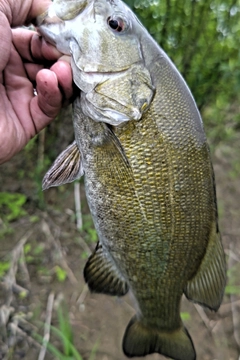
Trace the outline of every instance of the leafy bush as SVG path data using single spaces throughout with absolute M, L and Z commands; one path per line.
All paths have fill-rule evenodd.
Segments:
M 22 207 L 25 203 L 27 199 L 25 195 L 18 193 L 0 192 L 0 212 L 2 216 L 4 221 L 10 221 L 15 220 L 20 217 L 26 214 L 25 210 Z
M 193 94 L 213 140 L 219 141 L 233 135 L 234 131 L 240 128 L 240 118 L 233 104 L 239 104 L 240 96 L 240 5 L 239 1 L 230 0 L 124 0 L 131 7 L 151 34 L 171 58 L 187 82 Z

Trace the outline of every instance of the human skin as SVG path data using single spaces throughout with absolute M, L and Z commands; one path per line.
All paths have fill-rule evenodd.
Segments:
M 43 13 L 52 2 L 47 0 L 0 0 L 0 164 L 5 162 L 21 150 L 28 142 L 35 135 L 54 119 L 63 105 L 69 102 L 72 96 L 72 73 L 68 57 L 61 54 L 51 45 L 45 42 L 36 32 L 16 27 L 29 24 L 39 15 Z M 37 89 L 37 96 L 34 95 L 34 89 Z

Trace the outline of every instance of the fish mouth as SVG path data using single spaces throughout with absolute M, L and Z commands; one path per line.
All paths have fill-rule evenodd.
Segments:
M 49 9 L 37 17 L 36 17 L 34 25 L 35 25 L 37 32 L 41 35 L 50 43 L 55 46 L 56 42 L 52 35 L 51 28 L 53 28 L 55 24 L 56 25 L 60 25 L 64 26 L 64 21 L 62 20 L 54 14 L 51 17 L 49 14 Z
M 56 45 L 55 37 L 59 35 L 64 29 L 67 21 L 73 19 L 78 15 L 84 11 L 90 4 L 94 3 L 95 0 L 78 0 L 72 1 L 66 0 L 62 0 L 61 4 L 65 5 L 62 10 L 58 3 L 53 2 L 45 12 L 36 17 L 34 24 L 39 34 L 44 36 L 46 40 L 50 42 L 51 44 Z
M 38 28 L 43 25 L 47 25 L 63 23 L 64 21 L 59 18 L 53 11 L 52 7 L 50 6 L 48 10 L 47 10 L 43 13 L 41 15 L 37 16 L 35 20 L 35 24 L 34 25 Z
M 40 15 L 36 17 L 35 22 L 34 20 L 34 25 L 38 28 L 40 26 L 44 23 L 48 16 L 48 10 L 46 11 Z

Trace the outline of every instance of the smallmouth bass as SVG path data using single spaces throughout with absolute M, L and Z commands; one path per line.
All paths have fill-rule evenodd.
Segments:
M 47 13 L 38 18 L 39 32 L 62 52 L 71 56 L 74 81 L 80 91 L 73 105 L 73 122 L 75 133 L 75 140 L 56 160 L 44 178 L 43 189 L 72 181 L 84 175 L 85 188 L 89 206 L 99 238 L 99 242 L 94 253 L 90 256 L 84 270 L 84 277 L 91 291 L 112 295 L 121 296 L 131 290 L 139 306 L 136 315 L 129 323 L 123 339 L 123 351 L 129 357 L 145 355 L 156 352 L 177 360 L 194 360 L 196 356 L 192 340 L 180 318 L 180 303 L 183 292 L 188 299 L 216 311 L 221 304 L 226 280 L 226 265 L 218 225 L 214 176 L 208 147 L 200 115 L 193 98 L 184 80 L 163 50 L 158 46 L 128 7 L 119 0 L 58 0 L 51 5 Z

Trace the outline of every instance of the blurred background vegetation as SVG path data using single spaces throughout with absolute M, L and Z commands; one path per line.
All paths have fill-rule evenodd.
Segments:
M 83 225 L 81 231 L 76 225 L 76 183 L 50 189 L 43 193 L 41 184 L 43 176 L 58 154 L 72 142 L 74 136 L 70 108 L 62 111 L 58 118 L 37 136 L 30 141 L 23 151 L 6 164 L 1 165 L 0 178 L 0 359 L 40 359 L 38 345 L 43 351 L 43 325 L 39 326 L 39 319 L 46 324 L 51 335 L 48 346 L 51 353 L 58 359 L 71 360 L 82 359 L 123 359 L 120 343 L 131 309 L 124 301 L 120 305 L 113 298 L 89 295 L 82 276 L 82 271 L 87 258 L 96 245 L 97 237 L 85 199 L 83 181 L 80 182 Z M 240 353 L 240 280 L 239 276 L 240 264 L 240 186 L 240 0 L 125 0 L 137 15 L 150 33 L 170 57 L 187 82 L 201 112 L 212 151 L 217 187 L 220 225 L 225 250 L 228 256 L 228 282 L 223 303 L 216 317 L 183 300 L 182 316 L 191 330 L 199 358 L 206 360 L 215 358 L 219 360 L 236 359 Z M 53 319 L 45 318 L 47 304 L 52 303 Z M 65 315 L 65 307 L 61 308 L 61 296 L 65 299 L 69 315 Z M 96 356 L 96 344 L 101 340 Z M 30 343 L 36 339 L 34 349 Z M 48 353 L 46 360 L 52 359 Z
M 173 61 L 187 82 L 194 96 L 206 124 L 207 131 L 212 143 L 217 144 L 220 140 L 225 140 L 234 136 L 235 131 L 240 129 L 240 109 L 239 105 L 240 95 L 240 0 L 124 0 L 131 7 L 151 34 Z

